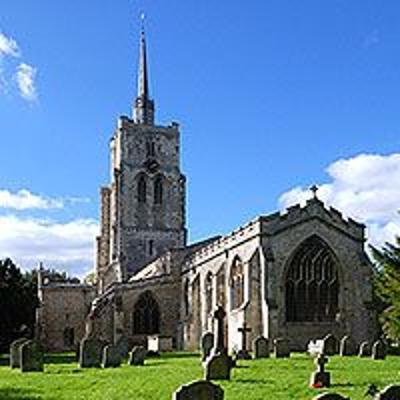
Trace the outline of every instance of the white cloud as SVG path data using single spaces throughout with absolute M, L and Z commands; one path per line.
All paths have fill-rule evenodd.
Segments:
M 400 235 L 400 217 L 398 213 L 400 206 L 400 152 L 388 155 L 368 154 L 361 154 L 352 158 L 339 160 L 328 166 L 327 172 L 332 181 L 319 186 L 318 197 L 328 204 L 333 206 L 352 218 L 367 224 L 370 243 L 380 246 L 387 241 L 393 241 L 395 235 Z M 281 195 L 279 200 L 281 207 L 285 208 L 296 203 L 303 203 L 311 196 L 308 188 L 296 187 Z
M 94 268 L 94 255 L 95 237 L 98 233 L 99 229 L 97 221 L 90 219 L 78 219 L 63 223 L 56 222 L 42 219 L 24 218 L 14 215 L 0 216 L 0 260 L 8 256 L 24 269 L 29 269 L 37 266 L 40 261 L 44 262 L 45 266 L 67 271 L 72 276 L 83 276 Z
M 35 209 L 51 209 L 56 208 L 56 209 L 64 207 L 64 201 L 61 199 L 54 199 L 31 193 L 31 192 L 25 189 L 23 189 L 13 193 L 7 190 L 0 190 L 0 208 L 14 209 L 18 210 Z
M 0 57 L 3 56 L 7 56 L 18 57 L 20 56 L 20 52 L 19 47 L 16 41 L 12 38 L 7 36 L 0 32 Z
M 37 93 L 35 81 L 36 77 L 37 69 L 25 63 L 21 63 L 18 67 L 15 76 L 19 91 L 20 95 L 26 100 L 31 101 L 35 101 L 37 98 Z

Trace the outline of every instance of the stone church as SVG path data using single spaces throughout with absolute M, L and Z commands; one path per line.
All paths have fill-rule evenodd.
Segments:
M 357 342 L 374 339 L 375 321 L 372 305 L 371 265 L 365 251 L 365 227 L 319 201 L 315 189 L 305 206 L 296 205 L 283 212 L 260 216 L 225 236 L 218 236 L 188 245 L 185 213 L 186 193 L 186 179 L 180 168 L 180 131 L 178 123 L 162 126 L 155 124 L 155 105 L 149 94 L 145 34 L 141 31 L 138 79 L 138 93 L 133 105 L 133 117 L 121 116 L 110 142 L 110 183 L 100 189 L 101 201 L 101 230 L 97 238 L 96 285 L 53 283 L 40 273 L 38 286 L 41 304 L 38 310 L 37 331 L 43 346 L 50 351 L 73 350 L 87 332 L 111 343 L 125 336 L 131 344 L 144 344 L 149 335 L 159 335 L 171 337 L 176 350 L 197 350 L 203 333 L 214 330 L 213 312 L 217 305 L 223 305 L 227 315 L 225 319 L 226 345 L 229 350 L 241 350 L 241 336 L 237 330 L 245 323 L 251 328 L 250 340 L 261 334 L 269 338 L 287 337 L 293 350 L 304 350 L 309 340 L 331 333 L 339 337 L 349 333 Z

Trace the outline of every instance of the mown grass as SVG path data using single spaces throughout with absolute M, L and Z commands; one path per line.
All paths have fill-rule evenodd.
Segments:
M 93 399 L 171 400 L 173 391 L 183 384 L 203 377 L 203 371 L 197 354 L 181 353 L 173 353 L 157 358 L 147 359 L 145 367 L 132 367 L 124 365 L 116 369 L 80 369 L 71 354 L 47 355 L 44 373 L 28 373 L 24 374 L 5 365 L 6 360 L 0 357 L 0 399 L 14 400 Z M 216 382 L 224 388 L 226 400 L 265 400 L 310 399 L 325 390 L 310 389 L 308 385 L 309 377 L 314 368 L 313 361 L 306 354 L 293 354 L 290 359 L 268 359 L 239 362 L 239 366 L 233 370 L 231 382 Z M 337 356 L 330 358 L 327 368 L 330 372 L 333 385 L 329 391 L 335 391 L 347 396 L 354 400 L 363 399 L 369 384 L 373 383 L 382 388 L 390 383 L 400 383 L 400 356 L 390 356 L 384 361 L 376 361 L 354 357 L 341 358 Z

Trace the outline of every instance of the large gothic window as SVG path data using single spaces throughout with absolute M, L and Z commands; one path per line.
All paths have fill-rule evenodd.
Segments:
M 137 195 L 139 203 L 145 203 L 146 201 L 147 189 L 146 180 L 144 176 L 140 176 L 138 180 L 137 189 Z
M 339 289 L 337 264 L 333 255 L 327 244 L 317 237 L 313 236 L 305 241 L 296 251 L 291 260 L 287 275 L 285 286 L 286 292 L 286 319 L 290 322 L 305 322 L 334 321 L 338 310 L 338 297 Z
M 212 274 L 213 273 L 209 272 L 206 277 L 205 281 L 205 285 L 206 305 L 206 310 L 207 314 L 210 314 L 212 311 L 213 293 L 213 287 L 212 283 L 213 279 Z
M 152 334 L 159 333 L 160 319 L 160 314 L 159 307 L 156 301 L 150 291 L 145 291 L 139 298 L 134 307 L 133 320 L 133 334 Z
M 226 304 L 226 298 L 225 294 L 226 290 L 225 285 L 225 265 L 222 265 L 222 266 L 219 271 L 218 271 L 216 280 L 218 281 L 216 282 L 217 288 L 217 295 L 216 293 L 217 300 L 217 304 L 220 305 L 225 308 Z
M 230 279 L 230 295 L 231 309 L 235 309 L 242 305 L 244 298 L 244 266 L 241 260 L 238 257 L 234 259 L 231 270 Z
M 154 203 L 159 205 L 162 204 L 163 198 L 163 185 L 162 178 L 161 176 L 157 176 L 154 183 Z

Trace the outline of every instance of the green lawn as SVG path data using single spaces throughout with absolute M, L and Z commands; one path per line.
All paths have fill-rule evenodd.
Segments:
M 44 373 L 29 373 L 23 374 L 17 370 L 12 370 L 6 365 L 7 359 L 0 359 L 0 399 L 14 400 L 19 399 L 33 400 L 42 399 L 101 399 L 170 400 L 174 390 L 182 384 L 202 378 L 203 373 L 198 354 L 175 353 L 156 358 L 147 359 L 145 367 L 132 367 L 125 365 L 116 369 L 79 369 L 72 355 L 48 355 Z M 269 359 L 240 362 L 239 367 L 233 370 L 231 382 L 218 382 L 224 388 L 226 400 L 309 399 L 324 390 L 308 389 L 309 377 L 314 368 L 312 359 L 303 354 L 295 354 L 289 359 Z M 390 356 L 384 361 L 376 361 L 354 357 L 343 358 L 331 357 L 327 368 L 331 373 L 333 386 L 330 390 L 349 396 L 352 400 L 365 399 L 364 395 L 368 385 L 373 382 L 380 388 L 390 383 L 400 383 L 400 356 Z

